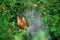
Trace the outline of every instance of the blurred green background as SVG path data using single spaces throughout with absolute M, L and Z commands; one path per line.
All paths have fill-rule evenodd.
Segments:
M 44 17 L 43 17 L 44 22 L 48 24 L 49 30 L 48 30 L 50 35 L 51 35 L 51 40 L 60 40 L 60 18 L 59 17 L 60 17 L 60 0 L 0 0 L 0 40 L 30 40 L 29 33 L 26 30 L 23 30 L 23 32 L 20 32 L 21 33 L 17 32 L 17 33 L 14 33 L 15 30 L 18 30 L 19 28 L 15 24 L 15 23 L 10 21 L 10 19 L 14 17 L 14 15 L 17 10 L 19 12 L 22 13 L 24 9 L 26 8 L 30 10 L 34 9 L 34 10 L 37 10 L 42 13 L 41 14 L 43 14 Z M 39 39 L 36 37 L 36 38 L 33 38 L 33 40 L 45 40 L 45 39 Z M 43 37 L 44 36 L 44 32 L 41 32 L 39 35 L 41 35 L 41 33 L 43 33 L 43 36 L 42 37 L 45 38 Z M 27 36 L 25 37 L 25 36 Z M 27 39 L 27 38 L 29 38 Z M 40 37 L 40 36 L 39 36 Z M 46 39 L 47 40 L 47 39 Z

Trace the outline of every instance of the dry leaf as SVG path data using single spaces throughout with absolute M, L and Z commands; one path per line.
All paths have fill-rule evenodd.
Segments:
M 27 26 L 27 25 L 25 17 L 22 17 L 22 18 L 19 16 L 17 16 L 17 21 L 16 25 L 22 29 L 26 28 Z
M 32 6 L 37 7 L 37 4 L 33 4 L 30 0 L 30 4 L 32 4 Z
M 32 6 L 37 7 L 37 4 L 32 4 Z

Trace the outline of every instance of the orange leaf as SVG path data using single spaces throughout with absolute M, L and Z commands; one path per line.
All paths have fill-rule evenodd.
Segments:
M 27 27 L 27 23 L 25 17 L 22 17 L 22 18 L 19 16 L 17 16 L 17 21 L 16 25 L 22 29 L 25 29 L 23 28 Z

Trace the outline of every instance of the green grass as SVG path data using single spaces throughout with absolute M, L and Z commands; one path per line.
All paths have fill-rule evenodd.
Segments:
M 13 33 L 16 30 L 20 29 L 15 24 L 14 22 L 10 22 L 10 18 L 13 18 L 16 11 L 20 12 L 20 13 L 23 12 L 23 11 L 26 7 L 27 9 L 32 10 L 32 9 L 37 10 L 44 15 L 44 18 L 43 19 L 45 21 L 45 23 L 47 23 L 48 24 L 49 30 L 48 29 L 49 33 L 51 33 L 54 34 L 55 37 L 57 37 L 57 40 L 59 40 L 60 38 L 59 37 L 60 36 L 60 18 L 59 17 L 60 17 L 60 1 L 59 0 L 28 0 L 26 1 L 26 0 L 20 0 L 20 1 L 17 0 L 0 0 L 0 40 L 19 40 L 20 37 L 21 37 L 21 40 L 24 40 L 24 37 L 23 38 L 21 33 L 15 33 L 15 34 Z M 15 3 L 20 2 L 21 3 L 21 5 L 18 5 Z M 36 4 L 37 5 L 37 7 L 32 6 L 32 4 Z M 11 32 L 7 32 L 9 28 L 11 28 Z M 37 39 L 34 39 L 34 40 L 37 40 Z M 24 33 L 24 31 L 22 33 Z M 12 39 L 15 38 L 15 39 Z M 32 2 L 30 3 L 30 2 Z M 31 4 L 31 3 L 33 3 Z M 41 40 L 42 40 L 42 39 Z

